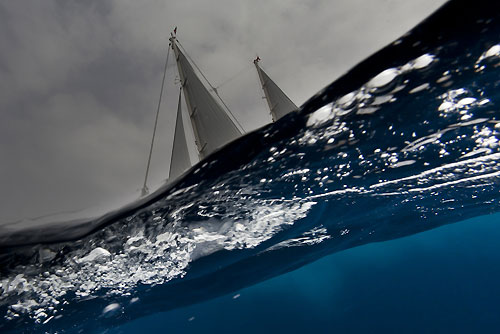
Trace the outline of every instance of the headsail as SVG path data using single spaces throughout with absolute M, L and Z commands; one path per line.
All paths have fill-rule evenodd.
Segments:
M 173 143 L 171 161 L 169 173 L 169 179 L 173 179 L 180 175 L 184 172 L 191 167 L 191 164 L 187 142 L 183 124 L 182 116 L 181 99 L 182 88 L 179 92 L 178 106 L 176 120 L 174 139 Z
M 262 69 L 259 65 L 260 58 L 258 56 L 254 61 L 265 96 L 268 103 L 273 120 L 274 121 L 279 119 L 291 111 L 298 110 L 298 108 L 291 100 L 270 78 Z
M 193 68 L 179 48 L 176 42 L 176 38 L 172 37 L 170 41 L 175 54 L 179 73 L 186 102 L 197 146 L 200 159 L 204 158 L 216 149 L 237 138 L 242 134 L 235 124 L 206 88 L 197 76 Z

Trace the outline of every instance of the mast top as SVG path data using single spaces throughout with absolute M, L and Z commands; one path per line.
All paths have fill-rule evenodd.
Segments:
M 172 44 L 176 38 L 177 29 L 177 25 L 172 32 L 170 34 L 171 38 L 170 36 L 169 40 Z

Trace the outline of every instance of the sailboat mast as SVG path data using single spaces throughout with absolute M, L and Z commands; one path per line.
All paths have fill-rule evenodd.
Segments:
M 262 88 L 264 92 L 265 96 L 265 100 L 266 100 L 269 107 L 273 122 L 275 122 L 278 118 L 274 112 L 274 109 L 271 101 L 270 98 L 266 83 L 263 76 L 262 71 L 259 65 L 260 57 L 257 56 L 255 60 L 253 62 L 256 68 Z

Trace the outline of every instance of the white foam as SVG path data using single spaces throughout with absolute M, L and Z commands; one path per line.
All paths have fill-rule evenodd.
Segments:
M 109 259 L 111 255 L 111 253 L 105 249 L 100 247 L 98 247 L 93 250 L 86 256 L 78 260 L 78 262 L 82 263 L 87 262 L 101 261 Z

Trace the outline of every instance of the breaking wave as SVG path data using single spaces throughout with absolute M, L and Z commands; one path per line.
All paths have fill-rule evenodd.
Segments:
M 176 181 L 143 200 L 116 212 L 91 220 L 74 222 L 70 228 L 58 226 L 44 230 L 0 230 L 1 262 L 0 309 L 4 317 L 0 325 L 1 332 L 75 332 L 115 325 L 154 312 L 180 307 L 228 293 L 297 268 L 328 254 L 367 243 L 393 239 L 473 217 L 500 211 L 500 156 L 499 139 L 500 29 L 496 5 L 478 2 L 474 10 L 456 0 L 448 4 L 404 37 L 369 58 L 307 102 L 300 111 L 245 136 L 226 146 L 198 164 Z

